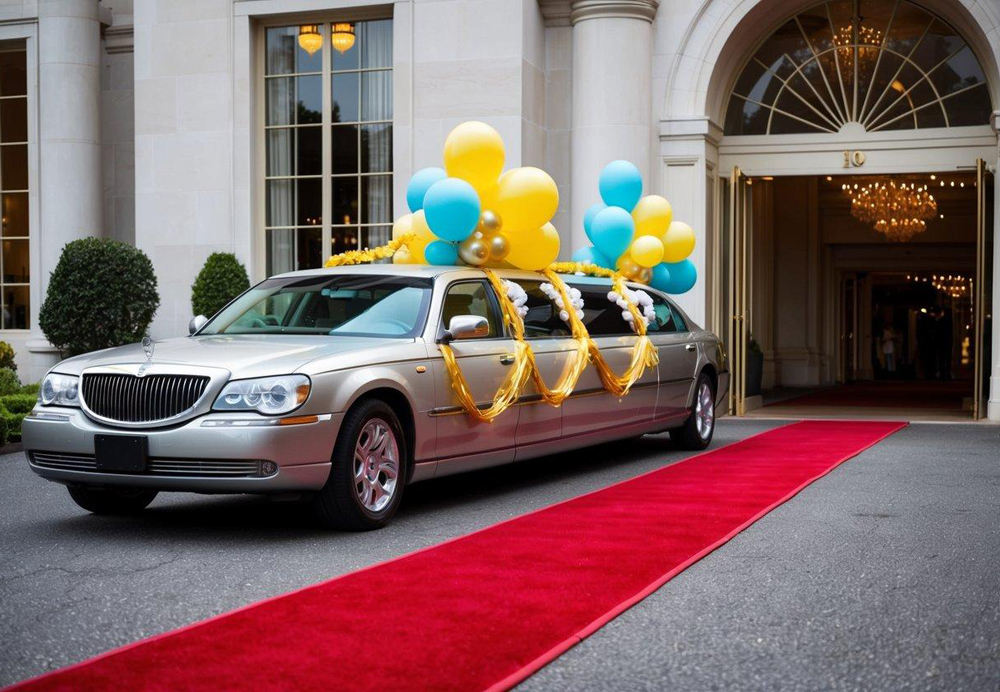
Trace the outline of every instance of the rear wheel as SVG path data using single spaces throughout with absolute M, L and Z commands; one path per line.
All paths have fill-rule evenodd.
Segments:
M 714 434 L 715 416 L 715 392 L 710 378 L 703 372 L 699 377 L 696 389 L 694 407 L 691 414 L 683 426 L 670 431 L 671 440 L 677 448 L 687 450 L 702 450 L 708 447 Z
M 71 497 L 78 506 L 92 513 L 102 515 L 125 515 L 138 513 L 147 507 L 157 495 L 158 491 L 132 488 L 101 488 L 85 486 L 68 486 L 68 491 Z
M 345 417 L 333 454 L 330 476 L 324 488 L 314 497 L 313 506 L 320 521 L 331 528 L 355 531 L 373 530 L 386 525 L 394 514 L 400 503 L 405 482 L 405 465 L 408 454 L 405 438 L 398 417 L 389 405 L 378 399 L 369 399 L 351 409 Z

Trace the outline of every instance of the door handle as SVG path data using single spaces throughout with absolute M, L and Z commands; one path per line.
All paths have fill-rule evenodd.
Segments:
M 689 343 L 685 345 L 685 349 L 688 351 L 692 351 L 696 350 L 696 344 L 692 343 Z
M 502 365 L 510 365 L 514 363 L 515 359 L 514 355 L 510 354 L 505 354 L 500 356 L 499 360 Z

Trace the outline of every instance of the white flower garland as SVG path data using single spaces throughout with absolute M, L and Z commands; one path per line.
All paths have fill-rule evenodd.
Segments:
M 514 282 L 506 280 L 502 280 L 502 284 L 506 292 L 507 296 L 513 304 L 522 319 L 527 315 L 528 311 L 526 304 L 528 298 L 527 294 L 521 286 Z
M 633 321 L 633 316 L 631 312 L 628 308 L 630 303 L 637 305 L 647 326 L 655 319 L 655 312 L 652 299 L 646 292 L 638 289 L 633 291 L 625 287 L 624 296 L 615 291 L 610 291 L 607 296 L 609 301 L 619 306 L 622 310 L 622 316 L 625 321 L 629 323 L 633 330 L 636 331 L 636 327 Z
M 584 314 L 583 309 L 584 303 L 581 292 L 577 289 L 573 287 L 568 287 L 568 294 L 570 298 L 571 304 L 568 309 L 559 292 L 551 283 L 541 283 L 540 290 L 560 309 L 559 316 L 562 321 L 569 323 L 570 317 L 569 308 L 572 308 L 578 319 L 583 319 Z

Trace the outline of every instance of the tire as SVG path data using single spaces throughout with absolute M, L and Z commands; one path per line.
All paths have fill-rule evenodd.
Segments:
M 695 390 L 695 404 L 691 414 L 682 427 L 670 430 L 670 437 L 675 447 L 684 450 L 698 451 L 706 449 L 710 444 L 714 434 L 715 420 L 715 391 L 711 380 L 707 374 L 700 373 Z
M 70 485 L 67 489 L 71 497 L 78 506 L 92 513 L 100 515 L 129 515 L 136 514 L 146 508 L 154 499 L 159 491 L 134 488 L 102 488 Z
M 379 399 L 367 399 L 350 409 L 344 419 L 333 453 L 330 475 L 324 487 L 313 497 L 313 509 L 320 522 L 329 528 L 351 531 L 368 531 L 384 527 L 395 513 L 401 501 L 407 473 L 408 447 L 398 417 L 387 403 Z

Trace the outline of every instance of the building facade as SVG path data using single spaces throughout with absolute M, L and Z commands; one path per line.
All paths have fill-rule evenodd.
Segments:
M 997 165 L 1000 106 L 1000 5 L 994 0 L 413 0 L 3 0 L 0 4 L 0 190 L 3 195 L 3 338 L 15 346 L 24 377 L 38 378 L 57 357 L 37 327 L 38 309 L 63 244 L 78 237 L 101 234 L 135 244 L 151 257 L 159 279 L 162 303 L 151 330 L 154 337 L 186 334 L 192 280 L 211 251 L 235 252 L 256 281 L 274 272 L 319 265 L 331 252 L 383 242 L 405 205 L 405 184 L 414 170 L 439 163 L 442 143 L 450 128 L 469 118 L 488 122 L 504 136 L 508 166 L 542 166 L 558 182 L 561 200 L 554 224 L 562 232 L 564 257 L 585 243 L 582 212 L 597 199 L 597 174 L 608 161 L 624 157 L 641 167 L 649 193 L 663 194 L 698 233 L 699 283 L 678 300 L 694 319 L 727 334 L 732 320 L 732 235 L 755 221 L 753 328 L 767 356 L 765 379 L 778 384 L 820 384 L 839 380 L 843 355 L 839 279 L 854 251 L 898 262 L 899 245 L 826 239 L 823 205 L 802 206 L 801 233 L 775 245 L 788 198 L 821 200 L 826 182 L 861 176 L 955 174 Z M 1000 328 L 985 314 L 976 351 L 986 358 L 990 417 L 1000 420 Z M 734 186 L 747 176 L 758 183 L 754 210 L 736 212 Z M 953 239 L 942 223 L 925 233 L 929 257 Z M 968 226 L 989 210 L 961 207 Z M 988 297 L 1000 305 L 1000 282 L 992 282 Z M 1000 233 L 996 219 L 988 219 L 988 240 Z

